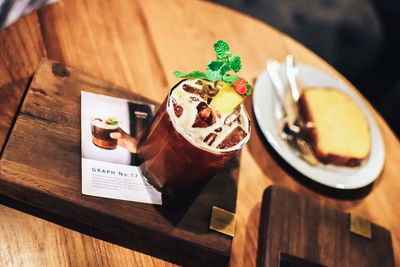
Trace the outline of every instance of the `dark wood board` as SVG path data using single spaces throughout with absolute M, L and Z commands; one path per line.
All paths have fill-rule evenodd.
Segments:
M 371 239 L 352 233 L 349 229 L 350 223 L 349 214 L 340 211 L 321 202 L 277 186 L 271 186 L 265 190 L 263 198 L 259 229 L 259 238 L 257 262 L 257 266 L 279 266 L 279 257 L 281 252 L 313 263 L 331 267 L 370 266 L 394 266 L 394 260 L 391 236 L 388 230 L 371 222 Z
M 134 93 L 90 76 L 51 60 L 43 59 L 38 68 L 28 89 L 25 99 L 1 157 L 0 166 L 0 193 L 45 210 L 117 235 L 129 235 L 138 240 L 142 240 L 151 246 L 158 246 L 163 249 L 182 255 L 195 265 L 226 265 L 229 261 L 232 241 L 231 237 L 209 230 L 210 212 L 213 205 L 235 213 L 236 205 L 239 156 L 233 158 L 204 188 L 197 196 L 183 200 L 170 199 L 164 196 L 162 206 L 81 195 L 80 103 L 80 90 L 113 96 L 141 102 L 153 102 Z

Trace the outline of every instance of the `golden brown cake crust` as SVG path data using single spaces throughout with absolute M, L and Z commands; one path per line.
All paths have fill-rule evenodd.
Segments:
M 316 127 L 314 118 L 306 99 L 304 91 L 298 102 L 300 115 L 307 126 L 306 131 L 310 139 L 315 155 L 319 160 L 321 162 L 325 164 L 331 164 L 352 167 L 360 165 L 364 158 L 360 158 L 346 155 L 335 154 L 331 153 L 325 153 L 320 147 L 320 143 L 318 139 L 318 135 L 315 127 Z

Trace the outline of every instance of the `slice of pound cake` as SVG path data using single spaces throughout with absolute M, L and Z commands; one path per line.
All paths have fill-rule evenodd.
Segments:
M 306 124 L 312 143 L 316 157 L 323 163 L 350 166 L 358 166 L 369 154 L 371 145 L 369 127 L 366 119 L 360 109 L 352 100 L 349 96 L 344 93 L 332 88 L 306 88 L 303 92 L 299 100 L 300 110 L 302 116 Z

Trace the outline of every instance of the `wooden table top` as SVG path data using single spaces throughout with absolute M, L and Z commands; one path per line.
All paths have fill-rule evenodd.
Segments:
M 172 1 L 152 0 L 126 1 L 122 0 L 106 1 L 95 0 L 85 1 L 70 0 L 51 4 L 23 18 L 0 33 L 0 144 L 4 143 L 25 88 L 41 57 L 45 56 L 143 95 L 156 101 L 162 101 L 169 88 L 178 81 L 173 75 L 173 71 L 180 70 L 185 72 L 204 69 L 208 60 L 214 56 L 211 46 L 218 38 L 227 41 L 233 51 L 242 57 L 243 68 L 240 75 L 253 81 L 265 67 L 265 59 L 272 58 L 283 61 L 287 53 L 293 54 L 296 61 L 311 65 L 346 80 L 324 61 L 296 41 L 257 20 L 221 6 L 206 2 L 177 0 Z M 255 266 L 256 260 L 258 230 L 262 193 L 268 185 L 277 184 L 319 199 L 342 210 L 356 213 L 391 231 L 396 264 L 400 264 L 400 210 L 397 205 L 400 201 L 400 180 L 397 176 L 397 164 L 400 160 L 400 143 L 381 116 L 365 101 L 367 106 L 371 108 L 381 130 L 385 144 L 386 160 L 382 173 L 372 186 L 346 194 L 330 190 L 311 183 L 280 160 L 265 145 L 264 137 L 256 129 L 242 154 L 238 193 L 236 231 L 232 249 L 230 266 Z M 83 264 L 89 266 L 175 266 L 170 262 L 148 255 L 145 248 L 139 252 L 108 242 L 94 234 L 95 230 L 56 217 L 5 197 L 0 197 L 0 266 L 77 266 Z M 251 110 L 250 98 L 246 102 Z

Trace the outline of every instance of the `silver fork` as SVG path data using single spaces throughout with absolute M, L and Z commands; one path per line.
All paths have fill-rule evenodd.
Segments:
M 310 145 L 305 139 L 302 133 L 303 132 L 296 132 L 292 130 L 289 128 L 287 123 L 283 126 L 282 132 L 283 130 L 282 136 L 294 150 L 298 156 L 308 163 L 309 165 L 314 166 L 318 165 L 319 163 L 318 159 L 316 158 L 312 149 Z
M 304 132 L 300 126 L 294 124 L 295 119 L 291 118 L 291 121 L 288 120 L 288 111 L 286 108 L 284 101 L 285 90 L 282 82 L 279 75 L 280 63 L 275 60 L 268 60 L 266 65 L 268 74 L 272 82 L 276 98 L 281 106 L 283 115 L 281 119 L 283 124 L 281 137 L 286 140 L 289 145 L 297 155 L 309 164 L 309 165 L 314 166 L 319 163 L 314 154 L 309 144 L 304 138 L 305 136 Z M 289 81 L 289 84 L 295 82 L 295 76 L 290 76 L 291 81 Z M 289 66 L 289 73 L 291 70 Z M 288 68 L 286 72 L 288 75 Z M 291 96 L 293 93 L 291 90 Z M 297 101 L 292 100 L 296 103 Z
M 311 165 L 314 166 L 318 164 L 319 162 L 315 156 L 312 149 L 310 144 L 306 140 L 306 135 L 304 131 L 305 124 L 301 116 L 297 116 L 298 117 L 294 119 L 300 124 L 300 131 L 297 136 L 296 141 L 301 152 L 302 157 Z M 298 108 L 297 103 L 300 96 L 300 92 L 297 83 L 296 77 L 298 73 L 298 69 L 294 63 L 293 56 L 289 54 L 286 58 L 286 77 L 287 77 L 292 98 L 295 107 Z M 298 109 L 296 114 L 298 115 Z

